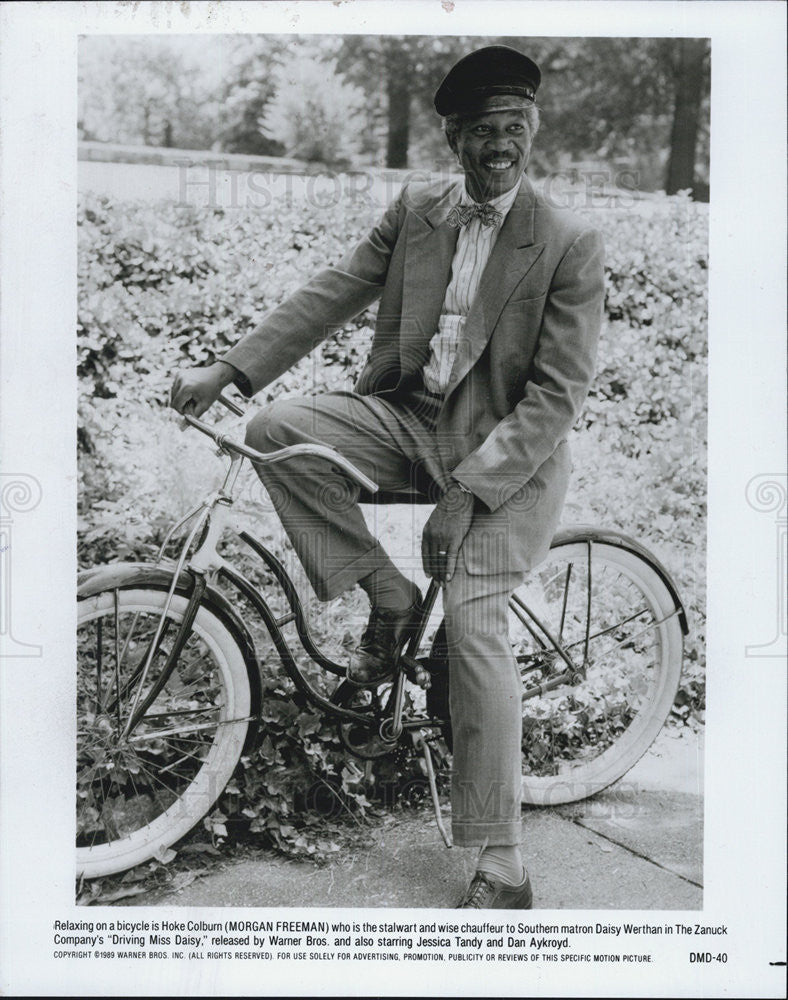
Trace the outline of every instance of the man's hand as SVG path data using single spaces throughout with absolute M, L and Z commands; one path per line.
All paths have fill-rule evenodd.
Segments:
M 474 496 L 455 485 L 450 487 L 442 496 L 424 528 L 422 539 L 422 559 L 425 573 L 442 585 L 452 578 L 460 548 L 471 526 L 474 508 Z
M 230 364 L 223 362 L 217 362 L 205 368 L 196 368 L 184 370 L 177 373 L 173 382 L 170 393 L 170 405 L 183 414 L 187 409 L 196 417 L 201 416 L 216 400 L 223 389 L 234 380 L 235 370 Z

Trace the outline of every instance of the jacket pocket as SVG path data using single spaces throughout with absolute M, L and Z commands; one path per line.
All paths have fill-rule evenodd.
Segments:
M 505 308 L 516 307 L 524 304 L 528 304 L 544 300 L 547 296 L 549 289 L 546 290 L 536 295 L 529 294 L 513 295 L 507 302 Z

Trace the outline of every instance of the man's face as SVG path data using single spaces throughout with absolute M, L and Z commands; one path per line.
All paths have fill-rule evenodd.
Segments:
M 463 121 L 455 140 L 454 148 L 466 173 L 466 184 L 469 192 L 476 201 L 489 200 L 505 193 L 518 183 L 526 166 L 531 146 L 531 137 L 524 110 L 509 110 L 483 113 Z

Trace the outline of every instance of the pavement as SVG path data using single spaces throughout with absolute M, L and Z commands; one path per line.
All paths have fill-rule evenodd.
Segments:
M 611 788 L 584 802 L 553 808 L 529 808 L 523 812 L 523 850 L 534 888 L 534 909 L 695 910 L 703 907 L 703 737 L 698 731 L 665 729 L 641 762 Z M 125 901 L 125 905 L 204 907 L 329 907 L 453 908 L 475 868 L 476 851 L 444 848 L 432 812 L 391 813 L 380 827 L 370 831 L 369 843 L 325 866 L 283 859 L 266 851 L 232 862 L 179 890 L 157 890 Z

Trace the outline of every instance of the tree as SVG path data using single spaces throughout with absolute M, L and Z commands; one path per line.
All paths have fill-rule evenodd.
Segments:
M 675 102 L 670 144 L 670 156 L 667 173 L 666 194 L 672 194 L 684 189 L 696 190 L 696 156 L 699 137 L 701 108 L 706 83 L 709 46 L 706 39 L 683 38 L 678 40 L 678 52 L 674 62 Z
M 336 165 L 349 162 L 359 148 L 364 122 L 365 95 L 361 89 L 346 82 L 338 71 L 336 60 L 318 60 L 307 54 L 301 54 L 278 65 L 273 72 L 275 92 L 260 120 L 261 130 L 266 137 L 281 142 L 288 155 L 308 161 Z
M 199 66 L 169 44 L 167 39 L 90 36 L 81 40 L 79 55 L 79 130 L 82 138 L 113 142 L 156 146 L 173 145 L 201 148 L 209 147 L 214 126 L 206 107 L 210 96 L 205 77 Z
M 410 54 L 405 46 L 384 42 L 386 87 L 388 111 L 388 125 L 386 155 L 386 166 L 392 168 L 403 168 L 408 166 L 411 91 L 412 87 Z
M 707 175 L 708 99 L 709 88 L 708 43 L 705 39 L 592 38 L 588 39 L 531 39 L 526 47 L 543 69 L 544 83 L 537 98 L 543 110 L 543 127 L 534 154 L 555 165 L 566 151 L 579 160 L 596 160 L 606 163 L 624 162 L 638 174 L 640 186 L 647 190 L 662 187 L 671 193 L 683 188 L 699 189 L 698 180 Z M 518 48 L 526 48 L 520 39 L 506 37 L 503 41 Z
M 386 119 L 385 166 L 392 168 L 407 167 L 411 140 L 411 124 L 414 112 L 429 111 L 436 127 L 438 122 L 432 104 L 432 97 L 448 66 L 468 50 L 468 38 L 461 36 L 344 36 L 338 55 L 348 78 L 365 89 L 370 106 Z
M 218 89 L 221 109 L 220 122 L 213 144 L 226 151 L 262 155 L 283 155 L 284 147 L 280 141 L 266 137 L 260 130 L 259 121 L 275 90 L 273 70 L 278 59 L 292 49 L 292 38 L 285 36 L 257 35 L 240 35 L 229 38 L 222 67 L 222 76 Z

